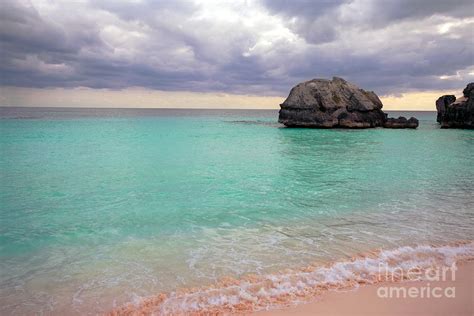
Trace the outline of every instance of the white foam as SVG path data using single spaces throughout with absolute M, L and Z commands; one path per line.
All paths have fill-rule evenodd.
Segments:
M 173 292 L 157 306 L 155 312 L 166 315 L 171 314 L 185 314 L 191 312 L 231 311 L 245 306 L 250 310 L 268 309 L 282 301 L 296 302 L 301 298 L 308 297 L 321 290 L 346 288 L 350 286 L 355 287 L 360 283 L 373 283 L 378 281 L 381 274 L 386 273 L 396 274 L 413 268 L 422 269 L 428 269 L 434 266 L 449 266 L 461 259 L 474 259 L 474 242 L 439 247 L 423 245 L 412 247 L 406 246 L 391 250 L 384 250 L 348 261 L 336 262 L 327 266 L 315 266 L 300 270 L 291 270 L 280 273 L 259 276 L 249 280 L 236 280 L 229 285 L 218 285 L 182 293 Z

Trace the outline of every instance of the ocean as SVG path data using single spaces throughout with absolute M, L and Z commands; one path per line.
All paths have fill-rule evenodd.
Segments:
M 0 108 L 0 314 L 92 314 L 106 312 L 127 303 L 140 304 L 143 298 L 168 292 L 162 313 L 187 312 L 248 301 L 258 309 L 268 307 L 259 298 L 289 294 L 315 282 L 328 282 L 328 275 L 300 276 L 283 283 L 281 271 L 299 271 L 302 267 L 343 263 L 342 268 L 330 270 L 332 280 L 346 277 L 356 269 L 349 264 L 354 256 L 380 249 L 378 261 L 391 255 L 398 265 L 416 261 L 421 255 L 450 260 L 461 254 L 474 255 L 474 187 L 474 130 L 441 130 L 436 122 L 436 112 L 388 112 L 392 116 L 415 116 L 421 121 L 418 130 L 369 129 L 353 130 L 289 129 L 277 123 L 278 111 L 268 110 L 86 109 L 48 108 Z M 269 281 L 265 286 L 251 289 L 248 275 Z M 221 282 L 224 277 L 233 278 L 232 287 Z

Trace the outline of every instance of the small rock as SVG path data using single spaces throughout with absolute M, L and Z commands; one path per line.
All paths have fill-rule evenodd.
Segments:
M 400 128 L 408 128 L 415 129 L 418 127 L 419 123 L 418 119 L 412 117 L 408 120 L 404 117 L 401 116 L 397 118 L 387 118 L 387 119 L 384 124 L 384 127 L 387 128 L 399 129 Z

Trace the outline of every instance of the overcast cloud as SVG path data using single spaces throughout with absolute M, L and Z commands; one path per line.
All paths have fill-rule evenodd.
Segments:
M 169 91 L 216 92 L 265 95 L 286 95 L 291 87 L 298 82 L 317 77 L 341 76 L 380 94 L 396 94 L 404 92 L 444 89 L 460 89 L 474 79 L 474 1 L 407 0 L 299 1 L 270 0 L 250 1 L 153 1 L 149 0 L 121 1 L 18 1 L 2 0 L 0 6 L 0 84 L 6 86 L 45 88 L 56 87 L 79 87 L 119 89 L 137 87 Z

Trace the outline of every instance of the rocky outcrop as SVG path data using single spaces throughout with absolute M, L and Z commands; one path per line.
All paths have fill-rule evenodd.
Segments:
M 453 95 L 444 95 L 439 98 L 436 102 L 437 116 L 437 122 L 441 123 L 442 120 L 445 115 L 447 106 L 451 104 L 456 101 L 456 97 Z
M 281 105 L 281 109 L 279 113 L 279 122 L 289 127 L 334 128 L 371 128 L 376 127 L 399 128 L 413 128 L 415 122 L 406 123 L 399 118 L 397 122 L 385 125 L 387 121 L 387 116 L 382 110 L 383 104 L 374 92 L 361 89 L 341 78 L 333 77 L 333 80 L 319 79 L 315 79 L 301 83 L 292 88 L 288 97 Z
M 474 83 L 469 83 L 463 91 L 463 96 L 457 99 L 454 95 L 446 95 L 442 96 L 436 101 L 437 115 L 437 121 L 441 124 L 441 128 L 463 128 L 474 129 Z
M 395 118 L 387 118 L 387 119 L 384 123 L 383 127 L 388 128 L 392 128 L 396 129 L 403 128 L 408 128 L 415 129 L 418 127 L 419 123 L 418 119 L 412 117 L 408 120 L 404 117 L 399 116 L 401 117 Z

